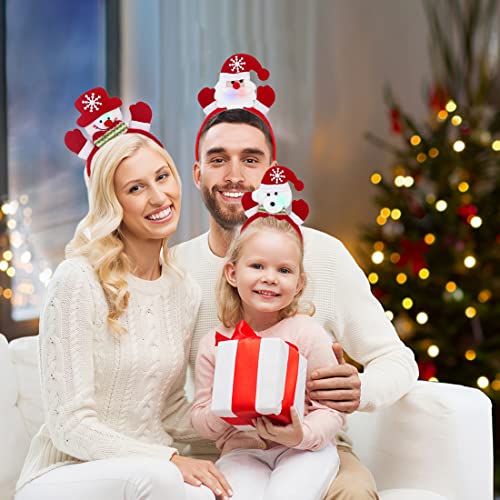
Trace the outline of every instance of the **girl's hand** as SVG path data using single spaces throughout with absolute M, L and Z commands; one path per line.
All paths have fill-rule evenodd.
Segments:
M 179 468 L 186 483 L 196 486 L 200 486 L 203 484 L 209 488 L 217 496 L 226 499 L 233 495 L 229 484 L 223 475 L 210 460 L 201 460 L 182 456 L 175 454 L 171 457 L 171 462 Z
M 291 417 L 292 421 L 290 425 L 282 426 L 274 425 L 268 418 L 264 417 L 256 419 L 255 423 L 257 432 L 260 437 L 280 444 L 290 448 L 296 447 L 304 438 L 302 425 L 295 409 L 291 407 Z

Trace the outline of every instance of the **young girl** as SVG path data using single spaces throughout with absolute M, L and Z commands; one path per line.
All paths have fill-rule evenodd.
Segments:
M 301 423 L 296 412 L 291 409 L 292 423 L 286 426 L 273 425 L 266 417 L 255 419 L 255 431 L 240 431 L 213 414 L 210 410 L 215 363 L 215 330 L 201 340 L 196 365 L 196 392 L 191 417 L 194 428 L 203 436 L 215 441 L 223 455 L 216 464 L 233 489 L 233 499 L 287 499 L 308 500 L 321 499 L 338 471 L 339 461 L 334 439 L 344 422 L 341 414 L 306 397 L 305 417 Z M 263 338 L 277 337 L 295 344 L 306 358 L 308 379 L 314 369 L 337 362 L 331 348 L 331 339 L 319 324 L 308 315 L 302 314 L 298 302 L 307 281 L 303 268 L 303 244 L 300 231 L 294 223 L 271 215 L 250 220 L 230 247 L 217 290 L 219 319 L 223 322 L 215 329 L 230 338 L 236 325 L 242 318 Z

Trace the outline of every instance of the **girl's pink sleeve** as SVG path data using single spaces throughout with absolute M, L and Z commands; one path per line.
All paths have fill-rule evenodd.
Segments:
M 215 363 L 215 337 L 214 332 L 210 332 L 202 338 L 199 347 L 195 368 L 195 395 L 191 415 L 191 423 L 195 430 L 203 437 L 216 441 L 226 433 L 230 433 L 234 428 L 220 418 L 214 415 L 211 411 L 212 390 L 214 377 Z
M 328 444 L 335 442 L 335 437 L 342 427 L 345 421 L 345 415 L 318 402 L 307 398 L 308 412 L 303 421 L 304 439 L 294 448 L 306 450 L 319 450 Z M 309 380 L 312 372 L 316 369 L 339 364 L 332 350 L 332 341 L 328 334 L 317 321 L 311 318 L 305 318 L 307 322 L 302 326 L 303 332 L 301 336 L 303 343 L 299 347 L 301 352 L 307 359 L 307 380 Z

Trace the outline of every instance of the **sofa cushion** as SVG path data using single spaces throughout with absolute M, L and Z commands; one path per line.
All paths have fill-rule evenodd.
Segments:
M 18 394 L 17 405 L 24 419 L 26 430 L 31 438 L 38 430 L 43 422 L 43 410 L 41 396 L 38 349 L 38 338 L 34 336 L 16 339 L 10 342 L 9 346 L 12 362 L 16 370 L 18 387 Z
M 30 438 L 27 431 L 20 411 L 16 405 L 18 398 L 18 388 L 16 371 L 12 361 L 11 353 L 4 335 L 0 335 L 0 379 L 2 386 L 0 393 L 0 413 L 1 417 L 0 436 L 1 450 L 6 450 L 6 453 L 0 453 L 0 499 L 9 499 L 13 496 L 14 487 L 28 449 Z

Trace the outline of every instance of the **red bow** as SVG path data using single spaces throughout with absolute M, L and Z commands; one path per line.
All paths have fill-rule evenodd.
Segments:
M 240 320 L 238 324 L 236 325 L 235 329 L 231 338 L 225 336 L 218 332 L 216 332 L 215 339 L 215 345 L 218 346 L 219 342 L 231 340 L 239 340 L 251 338 L 256 338 L 256 339 L 260 338 L 253 330 L 244 320 Z

